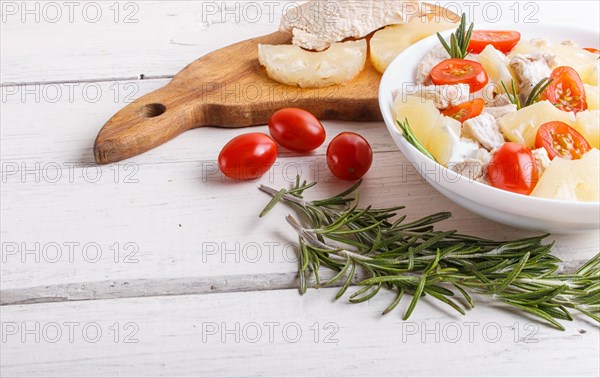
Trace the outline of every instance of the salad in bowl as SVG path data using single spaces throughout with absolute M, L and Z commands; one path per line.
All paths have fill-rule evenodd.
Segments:
M 572 28 L 572 40 L 566 27 L 561 33 L 553 32 L 561 41 L 550 40 L 544 27 L 528 25 L 522 30 L 477 30 L 473 24 L 467 27 L 464 17 L 456 31 L 437 35 L 414 45 L 396 58 L 384 76 L 380 90 L 380 104 L 388 128 L 401 149 L 428 181 L 444 194 L 475 212 L 504 223 L 540 230 L 570 232 L 579 229 L 598 229 L 600 206 L 600 125 L 598 68 L 600 52 L 587 41 L 598 41 L 597 33 Z M 407 74 L 406 65 L 415 68 Z M 535 38 L 536 31 L 545 38 Z M 431 175 L 437 169 L 441 174 Z

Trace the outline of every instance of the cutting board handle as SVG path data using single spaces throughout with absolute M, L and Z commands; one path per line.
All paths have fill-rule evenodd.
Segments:
M 99 164 L 106 164 L 125 159 L 143 153 L 168 141 L 180 134 L 195 127 L 202 125 L 202 111 L 198 104 L 190 107 L 184 99 L 186 95 L 178 92 L 175 86 L 168 85 L 160 89 L 150 93 L 130 104 L 114 115 L 104 126 L 96 138 L 94 149 L 95 160 Z

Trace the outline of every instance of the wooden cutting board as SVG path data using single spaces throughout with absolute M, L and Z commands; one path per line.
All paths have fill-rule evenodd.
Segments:
M 195 61 L 175 76 L 168 85 L 144 96 L 124 108 L 112 117 L 104 126 L 97 137 L 94 148 L 96 162 L 100 164 L 112 163 L 138 155 L 162 144 L 188 130 L 202 126 L 239 127 L 266 124 L 273 113 L 279 109 L 287 107 L 298 107 L 308 110 L 320 119 L 329 119 L 363 121 L 375 121 L 381 119 L 377 98 L 377 93 L 381 75 L 369 63 L 358 78 L 342 86 L 333 86 L 317 89 L 303 89 L 280 84 L 268 78 L 264 69 L 258 62 L 258 44 L 291 44 L 291 36 L 286 33 L 277 32 L 272 34 L 238 43 L 213 52 Z
M 333 86 L 317 89 L 303 89 L 280 84 L 268 78 L 264 69 L 258 62 L 258 44 L 291 44 L 291 35 L 284 33 L 276 32 L 269 35 L 241 42 L 210 53 L 192 63 L 175 76 L 169 84 L 136 100 L 117 113 L 104 125 L 96 139 L 94 147 L 95 160 L 99 164 L 113 163 L 141 154 L 166 142 L 188 130 L 203 126 L 226 127 L 232 128 L 266 124 L 273 112 L 286 107 L 298 107 L 309 111 L 322 120 L 377 121 L 382 119 L 378 104 L 378 90 L 381 74 L 375 70 L 368 60 L 364 71 L 354 80 L 344 85 Z M 430 15 L 441 14 L 445 17 L 457 17 L 443 7 L 431 6 Z

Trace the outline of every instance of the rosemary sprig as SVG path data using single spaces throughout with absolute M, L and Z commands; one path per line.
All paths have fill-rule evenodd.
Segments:
M 534 104 L 539 101 L 540 96 L 542 95 L 553 80 L 553 78 L 542 78 L 533 88 L 531 92 L 525 102 L 524 105 L 522 104 L 515 85 L 514 79 L 511 79 L 511 86 L 510 91 L 504 82 L 501 83 L 511 103 L 517 106 L 517 110 L 521 109 Z
M 464 59 L 470 51 L 467 51 L 471 37 L 474 27 L 474 23 L 471 23 L 467 31 L 466 22 L 466 15 L 463 13 L 461 17 L 461 21 L 459 26 L 455 32 L 451 34 L 450 39 L 450 44 L 446 41 L 440 33 L 437 33 L 438 38 L 443 46 L 450 56 L 452 58 Z
M 552 82 L 555 79 L 551 78 L 544 78 L 538 82 L 534 87 L 531 92 L 526 101 L 524 107 L 530 106 L 539 101 L 540 96 L 544 93 L 547 88 Z
M 379 294 L 383 288 L 396 293 L 395 299 L 382 313 L 387 314 L 397 307 L 406 293 L 413 296 L 403 318 L 408 319 L 422 298 L 427 296 L 446 304 L 461 314 L 475 305 L 470 293 L 490 296 L 506 304 L 535 316 L 562 330 L 561 320 L 573 320 L 572 311 L 578 311 L 600 323 L 600 253 L 573 273 L 557 273 L 560 260 L 551 254 L 552 244 L 542 244 L 544 236 L 511 241 L 495 241 L 459 234 L 454 231 L 441 232 L 434 229 L 435 224 L 450 217 L 450 213 L 434 214 L 409 223 L 404 216 L 398 217 L 396 213 L 404 207 L 381 209 L 358 207 L 358 194 L 349 197 L 361 185 L 360 181 L 350 189 L 330 198 L 317 201 L 308 201 L 301 197 L 305 191 L 316 184 L 303 182 L 298 178 L 292 189 L 278 191 L 265 186 L 259 188 L 274 198 L 260 215 L 265 216 L 281 200 L 295 208 L 302 217 L 300 221 L 290 215 L 286 219 L 299 235 L 299 261 L 300 293 L 306 293 L 313 274 L 318 287 L 340 284 L 341 288 L 335 299 L 340 298 L 354 282 L 362 287 L 348 298 L 352 304 L 364 302 Z M 336 272 L 332 279 L 322 283 L 318 274 L 324 267 Z M 365 278 L 356 283 L 355 275 L 358 270 Z M 455 298 L 455 290 L 463 297 L 464 301 Z
M 418 140 L 414 134 L 409 124 L 408 119 L 405 118 L 404 122 L 397 121 L 397 123 L 407 141 L 427 157 L 434 161 L 437 161 L 433 156 Z
M 502 80 L 501 83 L 507 96 L 508 96 L 509 100 L 512 104 L 516 105 L 518 111 L 522 108 L 521 105 L 520 99 L 517 91 L 516 88 L 514 79 L 511 79 L 511 86 L 510 91 L 507 87 L 506 85 Z

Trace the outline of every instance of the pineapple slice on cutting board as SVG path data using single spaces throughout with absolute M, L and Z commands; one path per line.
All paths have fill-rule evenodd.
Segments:
M 582 159 L 576 160 L 568 160 L 559 158 L 555 158 L 540 179 L 531 195 L 537 197 L 551 199 L 592 202 L 596 202 L 600 201 L 600 151 L 595 148 L 584 155 Z
M 367 44 L 365 40 L 358 40 L 332 44 L 326 51 L 318 52 L 311 52 L 294 45 L 259 45 L 259 63 L 266 68 L 267 74 L 271 79 L 283 84 L 305 88 L 314 88 L 340 84 L 353 80 L 364 68 L 367 56 Z
M 383 73 L 395 58 L 402 52 L 413 44 L 421 40 L 438 32 L 456 28 L 458 24 L 435 17 L 429 18 L 425 16 L 423 17 L 415 17 L 405 24 L 392 25 L 376 32 L 371 39 L 370 44 L 370 58 L 373 65 L 380 73 Z

